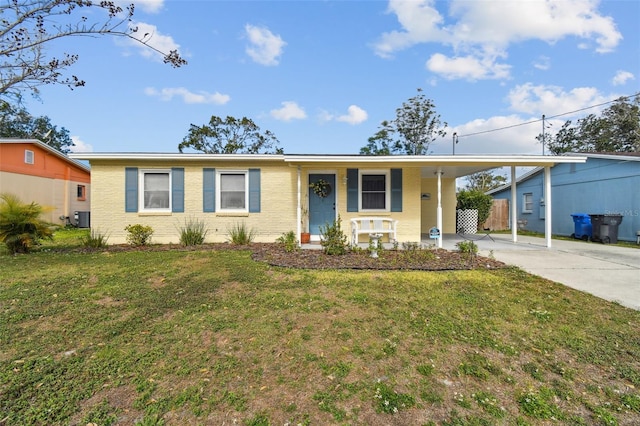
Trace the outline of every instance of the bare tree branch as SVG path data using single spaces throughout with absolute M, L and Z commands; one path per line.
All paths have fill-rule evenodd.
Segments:
M 177 68 L 187 63 L 176 50 L 162 52 L 150 43 L 152 39 L 146 34 L 138 38 L 137 27 L 131 26 L 134 9 L 133 3 L 124 9 L 112 1 L 72 0 L 6 0 L 0 7 L 0 99 L 21 99 L 23 92 L 27 91 L 37 95 L 39 87 L 46 84 L 65 84 L 71 89 L 85 85 L 85 81 L 74 75 L 67 77 L 63 75 L 79 58 L 77 54 L 65 53 L 63 57 L 46 57 L 44 47 L 56 39 L 78 36 L 111 36 L 128 38 L 162 55 L 165 63 Z M 106 12 L 104 19 L 92 23 L 84 12 L 91 9 Z

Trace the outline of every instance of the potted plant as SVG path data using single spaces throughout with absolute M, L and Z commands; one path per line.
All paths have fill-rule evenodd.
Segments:
M 310 233 L 308 229 L 308 209 L 307 209 L 306 205 L 301 206 L 301 223 L 303 231 L 301 232 L 300 239 L 300 243 L 303 244 L 308 244 L 310 241 Z

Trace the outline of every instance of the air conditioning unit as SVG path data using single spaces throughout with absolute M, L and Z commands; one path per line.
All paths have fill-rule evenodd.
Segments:
M 74 219 L 76 227 L 81 228 L 90 228 L 90 212 L 88 211 L 75 211 L 74 214 Z

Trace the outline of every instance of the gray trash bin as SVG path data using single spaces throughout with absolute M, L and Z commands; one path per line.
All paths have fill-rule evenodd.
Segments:
M 616 214 L 590 214 L 592 229 L 592 241 L 601 242 L 608 245 L 609 243 L 616 244 L 618 241 L 618 227 L 622 220 L 622 215 Z

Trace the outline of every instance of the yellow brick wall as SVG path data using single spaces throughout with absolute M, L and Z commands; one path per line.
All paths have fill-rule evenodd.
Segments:
M 441 178 L 441 187 L 442 201 L 441 199 L 442 211 L 443 229 L 440 231 L 444 234 L 449 233 L 455 233 L 456 209 L 457 200 L 456 197 L 456 178 Z M 422 199 L 421 204 L 422 216 L 422 234 L 428 234 L 430 228 L 436 226 L 437 222 L 437 178 L 422 178 L 422 193 L 430 195 L 429 199 Z
M 235 164 L 230 167 L 223 165 L 206 163 L 185 165 L 185 213 L 126 213 L 124 204 L 125 192 L 125 167 L 137 167 L 141 169 L 183 167 L 179 164 L 153 163 L 141 165 L 133 162 L 98 162 L 92 163 L 91 225 L 93 229 L 109 236 L 109 244 L 126 244 L 125 225 L 138 224 L 151 226 L 154 230 L 152 241 L 156 243 L 179 243 L 179 228 L 189 219 L 204 220 L 208 229 L 207 242 L 223 242 L 227 240 L 228 228 L 242 222 L 256 232 L 255 242 L 273 242 L 285 232 L 297 230 L 297 168 L 277 163 L 261 164 L 261 213 L 232 214 L 203 212 L 203 198 L 202 168 L 215 166 L 216 170 L 257 168 L 255 163 Z M 343 231 L 350 236 L 350 218 L 374 216 L 392 217 L 398 220 L 398 242 L 418 242 L 431 226 L 435 226 L 437 186 L 436 179 L 421 179 L 420 167 L 403 168 L 403 212 L 363 213 L 346 211 L 347 202 L 346 167 L 343 163 L 323 164 L 321 168 L 313 167 L 301 167 L 301 189 L 303 206 L 308 207 L 308 177 L 310 173 L 336 173 L 336 210 L 342 220 Z M 455 233 L 455 179 L 442 179 L 444 233 Z M 427 192 L 431 193 L 431 201 L 422 201 L 421 194 Z M 366 243 L 366 236 L 361 236 L 361 241 Z M 370 167 L 379 170 L 385 167 Z
M 297 187 L 295 170 L 287 165 L 269 166 L 261 165 L 261 213 L 230 214 L 217 212 L 207 213 L 203 212 L 203 167 L 214 167 L 218 170 L 255 168 L 255 164 L 234 164 L 232 168 L 214 164 L 185 165 L 185 213 L 126 213 L 124 201 L 125 197 L 125 167 L 154 168 L 165 168 L 183 166 L 175 164 L 144 164 L 120 163 L 101 164 L 92 164 L 92 209 L 91 224 L 93 229 L 109 236 L 109 244 L 125 244 L 127 234 L 124 229 L 128 224 L 140 224 L 150 226 L 154 229 L 152 243 L 179 243 L 179 230 L 188 220 L 193 219 L 204 221 L 208 229 L 206 242 L 223 242 L 227 240 L 228 231 L 232 226 L 242 223 L 255 231 L 255 242 L 274 242 L 280 235 L 291 230 L 296 231 L 296 213 Z

